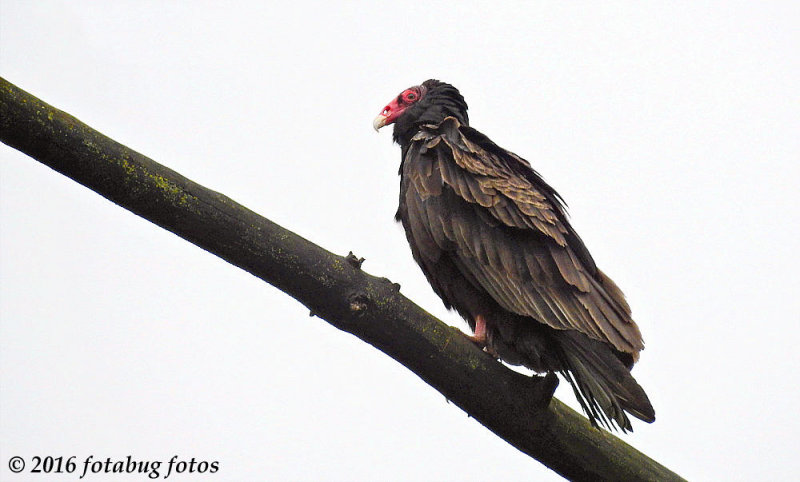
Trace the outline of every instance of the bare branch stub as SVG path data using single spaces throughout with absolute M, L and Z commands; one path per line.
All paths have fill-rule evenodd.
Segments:
M 365 260 L 363 257 L 359 258 L 358 257 L 354 255 L 352 251 L 351 250 L 345 258 L 348 263 L 352 266 L 357 269 L 361 269 L 361 266 Z

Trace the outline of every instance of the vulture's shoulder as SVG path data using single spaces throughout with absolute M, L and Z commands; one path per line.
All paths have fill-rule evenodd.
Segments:
M 437 125 L 423 125 L 411 141 L 417 145 L 409 154 L 439 163 L 443 183 L 448 185 L 461 197 L 468 202 L 475 203 L 486 209 L 496 220 L 508 227 L 524 230 L 534 230 L 545 235 L 562 248 L 568 248 L 578 257 L 588 272 L 595 275 L 597 269 L 594 261 L 584 244 L 569 222 L 565 203 L 561 197 L 531 166 L 527 160 L 499 146 L 478 130 L 462 124 L 453 117 L 447 117 Z

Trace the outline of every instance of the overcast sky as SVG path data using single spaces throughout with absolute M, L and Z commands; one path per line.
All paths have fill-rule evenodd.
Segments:
M 800 285 L 797 249 L 800 236 L 800 39 L 799 2 L 613 2 L 427 3 L 329 2 L 153 2 L 0 1 L 0 75 L 122 143 L 341 255 L 351 250 L 367 259 L 363 269 L 401 284 L 403 293 L 448 323 L 468 329 L 456 314 L 446 312 L 414 263 L 401 228 L 392 221 L 397 202 L 399 150 L 388 131 L 375 134 L 370 123 L 388 101 L 404 88 L 435 77 L 458 86 L 469 104 L 472 125 L 529 161 L 567 199 L 574 224 L 598 263 L 626 293 L 647 344 L 634 373 L 657 409 L 654 425 L 638 422 L 624 440 L 691 480 L 796 480 L 800 439 Z M 0 479 L 28 480 L 7 470 L 9 457 L 64 456 L 168 461 L 172 456 L 219 462 L 219 473 L 201 480 L 561 480 L 558 476 L 489 432 L 409 371 L 367 344 L 326 324 L 282 292 L 123 209 L 7 146 L 0 149 Z M 576 407 L 569 385 L 563 382 L 556 396 Z M 83 480 L 144 480 L 143 476 L 105 478 L 89 475 Z M 39 474 L 39 480 L 72 480 Z

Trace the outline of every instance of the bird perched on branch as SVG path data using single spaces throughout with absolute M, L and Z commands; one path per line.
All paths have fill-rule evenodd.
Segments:
M 400 196 L 396 219 L 402 223 L 414 258 L 447 308 L 457 310 L 474 332 L 473 341 L 507 363 L 525 366 L 537 372 L 558 372 L 573 386 L 574 393 L 592 423 L 632 430 L 626 412 L 648 423 L 656 418 L 648 397 L 629 372 L 643 347 L 642 337 L 622 292 L 597 266 L 584 244 L 570 224 L 562 197 L 522 158 L 498 145 L 469 125 L 466 102 L 455 86 L 435 80 L 429 80 L 403 91 L 384 108 L 373 124 L 375 130 L 394 123 L 393 139 L 402 149 Z

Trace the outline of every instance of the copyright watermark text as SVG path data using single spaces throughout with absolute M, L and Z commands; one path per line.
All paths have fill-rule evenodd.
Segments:
M 153 460 L 139 460 L 129 455 L 123 458 L 99 457 L 90 454 L 81 460 L 76 456 L 33 456 L 28 459 L 18 456 L 11 457 L 8 461 L 8 466 L 11 472 L 15 473 L 46 474 L 72 474 L 81 479 L 95 475 L 122 474 L 140 474 L 150 479 L 167 478 L 178 475 L 189 474 L 216 474 L 219 469 L 219 461 L 198 460 L 193 457 L 187 460 L 175 455 L 167 461 Z

